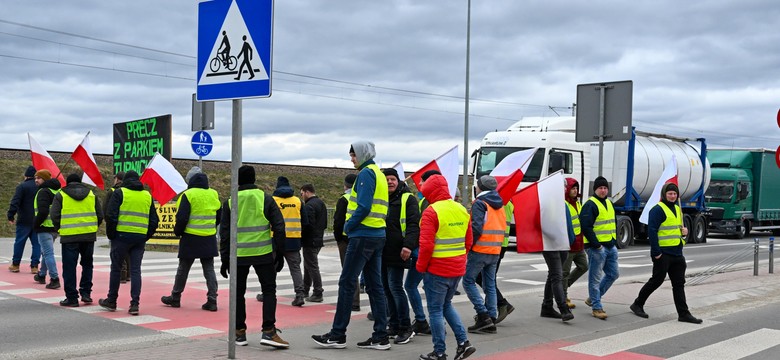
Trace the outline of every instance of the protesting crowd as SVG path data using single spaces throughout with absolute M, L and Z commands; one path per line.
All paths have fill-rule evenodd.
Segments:
M 375 144 L 360 140 L 350 145 L 349 154 L 357 172 L 344 178 L 344 195 L 337 200 L 332 225 L 343 269 L 338 281 L 338 298 L 331 329 L 311 337 L 318 346 L 341 349 L 347 347 L 347 329 L 354 311 L 360 311 L 361 283 L 369 299 L 373 331 L 369 338 L 356 344 L 360 348 L 386 350 L 429 334 L 433 351 L 419 356 L 423 360 L 446 360 L 448 331 L 455 340 L 454 360 L 465 359 L 477 351 L 468 333 L 497 334 L 500 324 L 516 310 L 502 294 L 496 279 L 509 244 L 511 222 L 517 216 L 514 203 L 497 193 L 498 180 L 487 174 L 476 180 L 476 196 L 469 209 L 454 200 L 445 177 L 437 169 L 424 172 L 415 195 L 394 168 L 380 169 L 374 161 Z M 185 177 L 187 188 L 178 196 L 174 232 L 179 239 L 178 267 L 170 295 L 160 298 L 163 305 L 179 309 L 191 267 L 198 259 L 208 288 L 203 311 L 218 311 L 218 285 L 214 257 L 221 256 L 220 276 L 237 276 L 236 345 L 247 345 L 246 302 L 247 279 L 252 268 L 262 288 L 255 300 L 262 302 L 262 344 L 276 348 L 290 347 L 276 327 L 277 273 L 288 267 L 296 294 L 291 306 L 323 302 L 323 286 L 317 259 L 329 221 L 325 203 L 317 196 L 313 184 L 301 185 L 298 198 L 287 177 L 279 176 L 272 195 L 256 186 L 255 168 L 246 164 L 238 170 L 237 220 L 231 218 L 231 198 L 223 199 L 209 185 L 208 175 L 194 166 Z M 108 311 L 116 311 L 120 284 L 130 282 L 129 314 L 139 315 L 143 250 L 159 224 L 153 198 L 135 171 L 116 174 L 107 197 L 101 201 L 77 173 L 68 175 L 64 185 L 48 170 L 29 167 L 11 202 L 7 219 L 16 225 L 16 238 L 10 271 L 19 273 L 26 241 L 32 244 L 30 268 L 34 280 L 49 289 L 63 288 L 65 297 L 59 304 L 70 308 L 92 302 L 93 253 L 99 227 L 103 222 L 110 245 L 111 268 L 107 294 L 97 302 Z M 548 272 L 539 316 L 567 322 L 574 320 L 568 289 L 587 272 L 588 297 L 585 303 L 592 308 L 592 316 L 605 321 L 608 317 L 601 300 L 619 276 L 615 212 L 609 197 L 609 181 L 600 176 L 593 181 L 593 196 L 582 202 L 578 180 L 566 177 L 564 188 L 566 228 L 560 230 L 562 247 L 541 250 Z M 639 317 L 649 318 L 643 307 L 648 297 L 670 276 L 679 322 L 702 323 L 687 310 L 684 288 L 686 263 L 682 251 L 687 230 L 683 225 L 676 184 L 665 184 L 659 203 L 652 208 L 647 226 L 653 273 L 629 309 Z M 451 302 L 461 286 L 473 306 L 473 312 L 460 315 Z M 230 273 L 230 224 L 236 222 L 236 274 Z M 58 237 L 61 244 L 61 281 L 54 255 L 54 243 Z M 421 284 L 427 306 L 422 306 Z

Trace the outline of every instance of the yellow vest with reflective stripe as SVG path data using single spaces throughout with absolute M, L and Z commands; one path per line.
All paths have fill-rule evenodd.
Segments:
M 275 196 L 273 197 L 279 208 L 283 216 L 285 224 L 285 232 L 287 238 L 302 238 L 302 219 L 301 221 L 303 202 L 298 197 L 294 196 L 284 198 Z
M 513 218 L 514 214 L 514 205 L 511 201 L 504 205 L 504 209 L 506 220 L 506 225 L 502 247 L 508 247 L 509 241 L 511 222 Z
M 145 190 L 132 190 L 125 188 L 120 188 L 115 191 L 120 191 L 123 196 L 123 201 L 119 208 L 119 214 L 116 231 L 141 234 L 147 235 L 149 223 L 149 213 L 152 203 L 152 196 Z
M 592 202 L 597 206 L 599 213 L 594 223 L 593 229 L 599 242 L 604 243 L 608 243 L 617 238 L 616 234 L 615 213 L 614 209 L 610 200 L 606 199 L 606 209 L 596 197 L 590 197 L 588 201 Z M 588 239 L 584 237 L 584 243 L 589 243 Z
M 42 191 L 49 191 L 53 194 L 51 195 L 56 195 L 56 193 L 60 191 L 59 190 L 55 190 L 48 188 L 41 188 L 43 189 L 39 189 L 34 198 L 34 213 L 37 218 L 39 212 L 37 200 L 38 194 Z M 52 220 L 51 219 L 51 213 L 50 211 L 46 219 L 42 222 L 41 227 L 45 227 L 52 228 L 54 225 Z
M 566 201 L 567 206 L 570 214 L 571 220 L 572 225 L 575 236 L 581 234 L 581 226 L 579 218 L 579 215 L 581 211 L 581 205 L 577 200 L 575 208 L 570 202 Z
M 341 196 L 348 202 L 349 202 L 349 194 L 345 193 Z M 346 224 L 346 220 L 349 219 L 349 213 L 345 213 L 345 222 Z M 342 233 L 345 237 L 346 236 L 346 232 L 345 232 L 342 227 Z
M 495 209 L 485 202 L 486 209 L 485 213 L 486 217 L 480 237 L 472 247 L 472 251 L 485 254 L 498 255 L 500 252 L 506 230 L 506 215 L 502 207 L 501 209 Z M 479 199 L 475 201 L 485 201 Z
M 672 213 L 670 209 L 661 203 L 655 205 L 661 207 L 666 216 L 665 222 L 661 223 L 658 232 L 658 241 L 659 247 L 674 247 L 680 245 L 680 243 L 685 244 L 681 231 L 683 215 L 679 206 L 675 205 L 675 213 Z
M 216 214 L 221 206 L 218 194 L 214 189 L 190 188 L 184 192 L 190 204 L 190 212 L 189 220 L 184 231 L 185 233 L 200 236 L 210 236 L 216 234 Z M 177 209 L 181 209 L 180 204 L 182 197 L 181 195 L 177 202 Z
M 376 164 L 371 164 L 365 167 L 375 173 L 376 181 L 376 185 L 374 190 L 373 199 L 369 214 L 361 221 L 362 225 L 373 228 L 382 228 L 386 227 L 386 219 L 389 201 L 388 198 L 388 188 L 386 178 Z M 357 201 L 357 193 L 355 190 L 356 183 L 353 187 L 348 201 L 347 212 L 345 222 L 349 220 L 358 206 Z
M 62 205 L 60 227 L 60 235 L 64 236 L 84 234 L 96 233 L 98 228 L 95 204 L 95 194 L 90 190 L 87 197 L 80 201 L 72 198 L 64 191 L 62 193 Z
M 237 257 L 245 257 L 266 255 L 273 251 L 273 246 L 270 225 L 264 213 L 264 192 L 259 189 L 246 189 L 238 192 L 238 205 L 237 238 Z M 229 207 L 231 205 L 230 198 L 228 200 Z
M 432 258 L 447 258 L 460 256 L 466 254 L 465 243 L 465 238 L 469 224 L 469 215 L 467 211 L 461 204 L 450 199 L 441 201 L 428 205 L 434 209 L 437 215 L 439 226 L 435 236 L 435 241 Z
M 406 211 L 407 207 L 406 203 L 411 195 L 411 193 L 402 193 L 401 198 L 400 224 L 402 234 L 405 238 L 407 225 L 406 220 Z

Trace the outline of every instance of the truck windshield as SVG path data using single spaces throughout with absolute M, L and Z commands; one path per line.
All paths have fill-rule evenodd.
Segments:
M 530 147 L 481 147 L 478 158 L 477 157 L 476 178 L 487 175 L 507 156 L 512 153 L 528 149 Z M 540 177 L 544 160 L 545 148 L 539 148 L 532 159 L 526 174 L 524 175 L 523 182 L 531 182 L 538 181 Z
M 731 203 L 734 190 L 734 182 L 728 181 L 712 181 L 709 186 L 705 194 L 705 198 L 707 202 L 722 203 Z

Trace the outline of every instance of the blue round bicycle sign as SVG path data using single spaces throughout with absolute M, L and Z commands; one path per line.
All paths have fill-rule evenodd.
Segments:
M 211 136 L 205 131 L 197 131 L 193 136 L 191 141 L 191 145 L 193 150 L 195 154 L 202 157 L 208 155 L 212 151 L 213 145 L 213 141 Z

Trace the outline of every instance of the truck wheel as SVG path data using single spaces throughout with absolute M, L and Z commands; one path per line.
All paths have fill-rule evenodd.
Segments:
M 617 216 L 616 232 L 617 238 L 616 240 L 618 248 L 621 249 L 627 248 L 631 243 L 634 237 L 633 228 L 632 222 L 630 218 L 626 216 Z
M 749 220 L 743 220 L 741 225 L 739 226 L 737 230 L 736 236 L 739 240 L 749 235 L 751 229 L 750 228 L 750 224 Z
M 689 240 L 693 243 L 706 243 L 707 229 L 707 223 L 706 218 L 703 214 L 698 214 L 694 217 L 693 224 L 693 228 L 691 229 L 692 233 Z
M 687 228 L 689 230 L 688 235 L 684 237 L 685 242 L 687 243 L 691 243 L 691 240 L 693 232 L 693 219 L 691 215 L 689 214 L 684 214 L 683 219 L 683 226 Z

